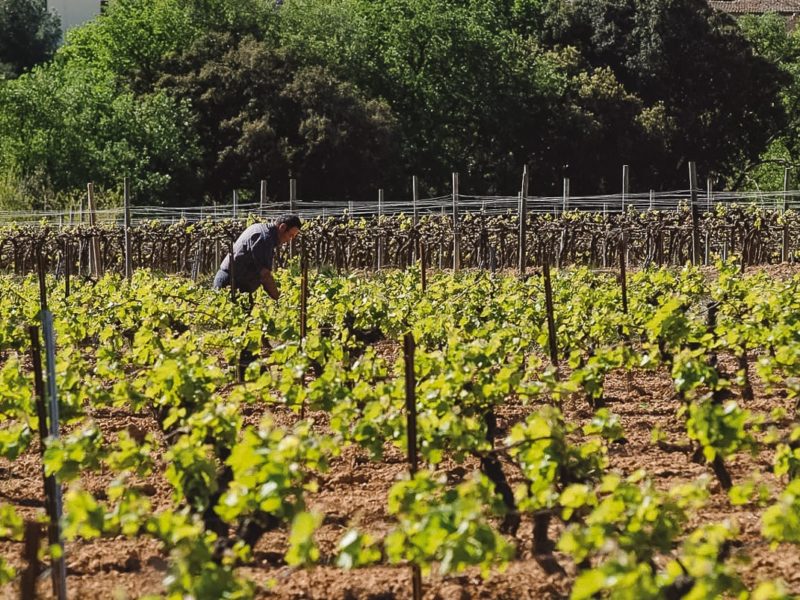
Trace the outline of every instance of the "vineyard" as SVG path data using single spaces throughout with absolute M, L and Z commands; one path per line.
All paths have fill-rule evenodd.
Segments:
M 676 0 L 102 0 L 97 2 L 0 1 L 0 600 L 800 600 L 800 58 L 799 2 Z M 249 227 L 279 218 L 275 228 Z
M 637 266 L 712 264 L 714 255 L 743 257 L 743 266 L 791 261 L 800 253 L 800 212 L 751 204 L 717 204 L 701 213 L 687 206 L 671 211 L 650 210 L 609 213 L 574 210 L 556 214 L 513 211 L 493 215 L 482 211 L 426 215 L 414 218 L 405 214 L 353 218 L 344 216 L 309 219 L 304 229 L 305 254 L 313 268 L 331 267 L 340 272 L 355 269 L 405 268 L 422 260 L 427 268 L 460 267 L 493 270 L 541 265 L 545 260 L 557 266 L 583 264 L 598 268 L 617 267 L 623 240 L 626 263 Z M 126 273 L 126 256 L 130 271 L 144 267 L 165 273 L 180 273 L 194 278 L 214 273 L 240 231 L 259 218 L 253 213 L 246 219 L 177 221 L 149 220 L 128 227 L 112 224 L 15 224 L 0 227 L 0 269 L 22 275 L 36 270 L 39 254 L 45 259 L 45 268 L 61 275 L 96 275 L 108 272 Z
M 59 278 L 10 275 L 0 277 L 0 457 L 0 580 L 4 596 L 50 594 L 49 565 L 63 560 L 69 597 L 247 598 L 252 597 L 373 598 L 468 598 L 707 598 L 716 596 L 784 599 L 800 592 L 800 445 L 797 421 L 800 392 L 800 279 L 789 266 L 744 270 L 734 259 L 710 267 L 646 268 L 628 274 L 572 266 L 551 271 L 548 262 L 523 276 L 479 270 L 425 273 L 418 263 L 373 274 L 337 272 L 336 265 L 308 270 L 294 257 L 277 274 L 284 293 L 279 303 L 210 291 L 206 282 L 139 269 L 128 282 L 121 276 Z M 55 321 L 54 381 L 62 428 L 60 437 L 48 436 L 40 406 L 44 391 L 39 329 L 43 298 Z M 63 491 L 63 552 L 35 536 L 52 502 L 44 484 Z M 313 228 L 305 245 L 314 249 L 317 232 Z

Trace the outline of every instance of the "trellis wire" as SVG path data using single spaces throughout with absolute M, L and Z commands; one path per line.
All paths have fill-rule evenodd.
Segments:
M 132 225 L 147 221 L 191 221 L 210 220 L 217 221 L 244 218 L 249 215 L 269 219 L 294 209 L 301 217 L 310 218 L 321 216 L 337 217 L 348 214 L 352 217 L 371 217 L 379 213 L 378 201 L 313 201 L 297 199 L 290 202 L 262 204 L 258 202 L 225 205 L 176 207 L 134 206 L 130 208 Z M 800 189 L 770 192 L 736 192 L 714 191 L 712 202 L 702 202 L 699 208 L 701 212 L 713 211 L 717 205 L 756 203 L 763 208 L 779 210 L 784 206 L 792 208 L 792 200 L 800 194 Z M 624 193 L 625 210 L 647 211 L 673 211 L 689 205 L 691 190 L 674 190 L 660 192 Z M 517 212 L 519 200 L 518 194 L 503 196 L 470 195 L 459 193 L 459 213 L 484 212 L 488 215 Z M 413 200 L 384 200 L 381 207 L 383 215 L 414 214 L 415 205 L 418 216 L 436 213 L 452 206 L 452 194 Z M 0 211 L 0 224 L 45 222 L 52 226 L 65 227 L 72 221 L 70 207 L 59 210 L 21 211 Z M 569 211 L 619 213 L 623 206 L 623 193 L 586 196 L 569 196 Z M 557 196 L 528 196 L 527 207 L 529 214 L 564 212 L 564 193 Z M 124 207 L 95 209 L 97 223 L 116 223 L 122 226 L 124 219 Z

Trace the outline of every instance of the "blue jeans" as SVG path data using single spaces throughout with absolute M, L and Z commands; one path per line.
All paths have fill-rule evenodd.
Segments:
M 213 287 L 216 289 L 220 289 L 224 287 L 228 287 L 230 284 L 230 276 L 229 272 L 224 270 L 220 269 L 215 276 L 213 283 Z
M 213 289 L 220 289 L 230 286 L 230 275 L 227 271 L 220 269 L 215 276 L 213 283 Z M 254 304 L 254 296 L 252 292 L 247 292 L 248 296 L 250 309 L 252 311 Z M 237 284 L 237 290 L 242 293 L 243 291 Z

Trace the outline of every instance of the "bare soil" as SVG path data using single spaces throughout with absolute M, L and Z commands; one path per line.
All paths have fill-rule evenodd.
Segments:
M 335 545 L 350 524 L 381 538 L 393 525 L 385 507 L 389 488 L 406 470 L 403 453 L 388 445 L 384 461 L 371 463 L 358 449 L 346 448 L 322 480 L 319 493 L 312 496 L 311 508 L 327 515 L 317 537 L 322 554 L 321 565 L 307 569 L 293 569 L 283 564 L 287 531 L 275 531 L 264 537 L 255 548 L 253 563 L 241 569 L 241 574 L 259 584 L 258 598 L 334 600 L 383 600 L 412 598 L 409 568 L 381 565 L 347 572 L 334 567 Z M 663 490 L 712 473 L 707 466 L 692 462 L 690 452 L 664 451 L 651 441 L 652 430 L 658 426 L 676 446 L 687 442 L 683 419 L 678 414 L 679 405 L 667 372 L 635 372 L 632 377 L 616 372 L 608 378 L 606 389 L 607 407 L 621 418 L 627 441 L 610 445 L 610 469 L 625 475 L 643 468 Z M 117 538 L 67 544 L 69 598 L 76 599 L 136 598 L 161 592 L 168 559 L 154 540 Z M 424 578 L 424 598 L 431 600 L 567 598 L 575 571 L 567 557 L 556 554 L 567 575 L 548 576 L 532 555 L 532 521 L 525 517 L 516 539 L 517 557 L 504 571 L 494 571 L 485 581 L 476 570 L 444 578 L 434 573 Z M 749 585 L 770 578 L 782 578 L 791 593 L 800 594 L 800 548 L 786 544 L 773 549 L 760 536 L 760 518 L 764 508 L 756 505 L 733 506 L 714 480 L 710 500 L 692 519 L 691 526 L 726 519 L 738 525 L 740 546 L 734 551 L 743 561 L 740 572 Z M 25 519 L 43 513 L 43 482 L 37 442 L 14 463 L 0 459 L 0 502 L 12 504 Z M 735 484 L 757 473 L 776 496 L 786 484 L 771 473 L 773 450 L 764 447 L 752 455 L 741 453 L 727 463 Z M 105 436 L 111 438 L 122 429 L 135 428 L 141 431 L 159 431 L 151 417 L 140 417 L 121 410 L 97 411 L 95 417 Z M 778 406 L 793 414 L 795 408 L 779 393 L 768 393 L 753 376 L 754 401 L 738 401 L 746 409 L 767 415 Z M 171 505 L 171 489 L 163 477 L 164 464 L 160 461 L 155 474 L 136 483 L 151 496 L 155 511 Z M 536 408 L 512 399 L 498 410 L 502 434 Z M 263 413 L 269 411 L 280 425 L 289 425 L 299 418 L 286 408 L 265 405 L 246 414 L 247 421 L 256 424 Z M 581 424 L 593 414 L 583 398 L 569 398 L 562 407 L 569 421 Z M 82 487 L 101 497 L 113 477 L 112 473 L 84 473 L 81 478 Z M 0 553 L 19 570 L 23 569 L 22 543 L 0 540 Z M 441 468 L 454 483 L 476 469 L 478 464 L 468 461 L 460 466 L 448 461 Z M 0 598 L 19 598 L 18 584 L 14 582 L 0 588 Z M 49 579 L 42 577 L 37 585 L 41 598 L 51 598 Z M 513 486 L 522 481 L 519 473 L 508 463 L 503 466 Z M 797 268 L 767 268 L 777 277 L 796 274 Z M 325 431 L 325 415 L 312 413 L 320 431 Z M 793 425 L 789 419 L 775 425 L 787 435 Z M 381 351 L 390 356 L 398 351 L 392 344 L 385 344 Z M 551 538 L 556 539 L 561 526 L 552 524 Z M 732 361 L 722 365 L 733 372 Z

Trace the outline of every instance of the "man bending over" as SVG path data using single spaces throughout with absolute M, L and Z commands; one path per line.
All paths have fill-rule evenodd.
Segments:
M 252 293 L 261 285 L 271 298 L 277 300 L 280 294 L 272 274 L 274 253 L 278 246 L 289 242 L 298 235 L 302 226 L 301 219 L 296 215 L 288 214 L 280 217 L 272 224 L 257 223 L 247 228 L 234 243 L 233 252 L 233 281 L 238 291 Z M 213 287 L 219 289 L 231 285 L 231 257 L 229 253 L 224 259 L 214 279 Z

